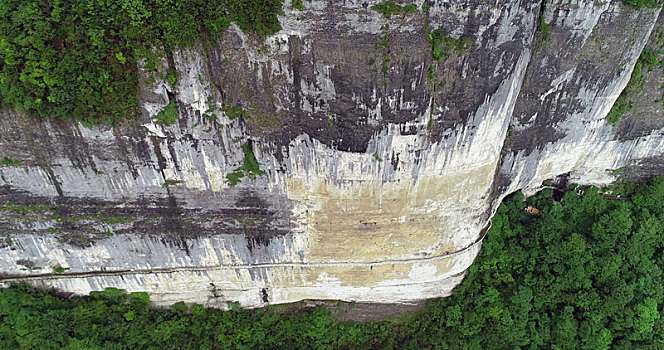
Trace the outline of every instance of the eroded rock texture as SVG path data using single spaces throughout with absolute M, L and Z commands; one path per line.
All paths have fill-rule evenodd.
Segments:
M 233 26 L 218 46 L 173 52 L 171 65 L 180 73 L 175 88 L 161 79 L 149 84 L 152 72 L 144 72 L 143 119 L 116 127 L 88 129 L 73 123 L 27 119 L 11 110 L 1 112 L 0 155 L 19 162 L 0 167 L 0 200 L 7 202 L 0 214 L 2 284 L 20 280 L 79 293 L 111 287 L 150 292 L 155 302 L 163 305 L 182 300 L 220 307 L 233 300 L 250 307 L 308 299 L 336 299 L 375 302 L 402 302 L 449 295 L 477 254 L 492 213 L 505 195 L 520 189 L 534 192 L 546 181 L 561 176 L 582 184 L 606 184 L 620 174 L 628 179 L 663 173 L 664 127 L 659 108 L 642 101 L 615 127 L 604 118 L 628 81 L 634 64 L 656 25 L 659 10 L 634 10 L 617 1 L 597 3 L 582 1 L 500 1 L 489 4 L 482 1 L 435 2 L 429 10 L 384 18 L 361 1 L 310 1 L 302 12 L 284 5 L 283 30 L 267 38 L 247 36 Z M 434 60 L 427 35 L 436 29 L 453 39 L 471 38 L 469 49 L 448 49 L 441 60 Z M 252 148 L 264 175 L 242 177 L 234 187 L 226 177 L 244 164 L 243 146 Z M 173 99 L 177 102 L 180 117 L 176 125 L 162 126 L 150 119 Z M 644 90 L 661 97 L 661 73 L 651 74 Z M 539 18 L 552 26 L 549 33 L 537 32 Z M 169 68 L 165 58 L 161 74 Z

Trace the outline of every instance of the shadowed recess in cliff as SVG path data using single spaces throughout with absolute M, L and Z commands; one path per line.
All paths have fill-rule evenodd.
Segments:
M 272 206 L 252 190 L 244 190 L 239 194 L 236 202 L 230 206 L 206 207 L 204 212 L 197 208 L 187 208 L 174 202 L 175 197 L 149 198 L 142 198 L 132 201 L 103 201 L 72 197 L 45 197 L 33 196 L 28 193 L 9 189 L 5 186 L 0 186 L 0 232 L 19 234 L 37 233 L 55 237 L 61 242 L 81 247 L 90 247 L 100 240 L 127 233 L 138 233 L 155 236 L 167 243 L 180 246 L 182 238 L 206 237 L 221 234 L 241 235 L 246 238 L 248 248 L 252 251 L 255 247 L 267 246 L 272 238 L 284 236 L 289 232 L 289 223 L 290 217 L 287 211 Z M 210 203 L 218 202 L 221 198 L 206 196 L 203 192 L 198 200 Z
M 235 234 L 243 234 L 247 242 L 247 246 L 250 251 L 262 246 L 267 246 L 274 237 L 281 237 L 289 233 L 289 227 L 290 215 L 284 211 L 277 211 L 269 206 L 267 202 L 259 196 L 257 192 L 253 190 L 242 190 L 238 195 L 234 204 L 233 209 L 228 209 L 228 215 L 234 215 L 235 228 L 232 232 Z

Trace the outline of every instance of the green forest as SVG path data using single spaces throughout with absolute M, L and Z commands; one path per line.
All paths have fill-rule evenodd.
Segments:
M 281 29 L 277 16 L 282 13 L 282 0 L 50 0 L 1 0 L 0 5 L 0 94 L 3 104 L 37 116 L 79 120 L 89 124 L 112 124 L 137 114 L 139 95 L 138 61 L 143 60 L 148 71 L 164 75 L 168 72 L 156 72 L 159 55 L 168 55 L 174 48 L 187 47 L 201 42 L 213 44 L 234 21 L 242 31 L 259 35 L 271 34 Z
M 645 184 L 618 184 L 605 189 L 572 187 L 564 193 L 548 189 L 525 200 L 519 192 L 505 200 L 498 210 L 478 258 L 471 267 L 467 277 L 450 298 L 429 302 L 423 310 L 381 322 L 339 322 L 325 308 L 281 313 L 272 308 L 245 311 L 234 304 L 231 312 L 178 303 L 168 309 L 152 309 L 146 293 L 125 294 L 122 290 L 110 289 L 83 297 L 63 297 L 55 291 L 34 289 L 26 284 L 0 290 L 0 349 L 270 349 L 274 348 L 327 349 L 337 348 L 456 349 L 664 349 L 664 320 L 661 316 L 664 296 L 664 243 L 661 235 L 664 224 L 664 177 Z M 523 211 L 525 204 L 541 208 L 541 216 L 527 216 Z

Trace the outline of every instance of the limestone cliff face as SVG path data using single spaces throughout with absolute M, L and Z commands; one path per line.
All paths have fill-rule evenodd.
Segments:
M 601 6 L 584 1 L 568 4 L 546 3 L 542 14 L 545 22 L 553 24 L 549 38 L 536 37 L 541 43 L 531 59 L 511 121 L 509 136 L 506 141 L 500 169 L 501 193 L 510 193 L 521 188 L 530 194 L 541 187 L 542 182 L 565 174 L 568 181 L 585 184 L 604 184 L 614 181 L 618 169 L 639 164 L 644 160 L 648 163 L 659 163 L 649 158 L 662 155 L 664 143 L 661 132 L 664 124 L 637 122 L 644 138 L 629 139 L 620 133 L 621 125 L 614 127 L 606 122 L 605 117 L 628 82 L 635 63 L 654 26 L 658 13 L 654 11 L 638 11 L 620 6 L 615 2 Z M 642 175 L 661 174 L 663 169 L 654 169 L 633 172 Z M 639 113 L 649 120 L 658 119 L 655 114 L 646 111 Z M 661 94 L 660 87 L 650 86 L 651 94 Z M 660 104 L 649 100 L 647 105 L 654 106 Z M 628 116 L 621 123 L 634 118 Z
M 664 125 L 643 122 L 638 108 L 616 127 L 603 119 L 628 81 L 634 64 L 657 22 L 658 10 L 633 10 L 614 0 L 596 4 L 579 1 L 500 1 L 490 4 L 480 1 L 435 2 L 428 10 L 385 18 L 360 1 L 329 2 L 313 0 L 300 12 L 284 4 L 283 31 L 266 38 L 247 36 L 233 26 L 217 46 L 172 52 L 172 59 L 164 59 L 161 72 L 174 67 L 180 76 L 174 88 L 145 70 L 141 120 L 114 127 L 88 129 L 78 124 L 28 119 L 10 110 L 1 112 L 0 156 L 21 162 L 0 167 L 0 199 L 7 203 L 0 212 L 0 231 L 5 239 L 0 250 L 1 285 L 20 280 L 79 293 L 111 287 L 149 292 L 158 305 L 184 300 L 224 308 L 229 300 L 250 307 L 307 299 L 336 299 L 375 302 L 399 302 L 450 295 L 477 254 L 492 214 L 503 196 L 520 189 L 536 192 L 543 182 L 564 174 L 579 183 L 602 184 L 615 180 L 615 169 L 630 167 L 624 176 L 638 177 L 662 172 L 654 162 L 664 154 Z M 427 35 L 437 29 L 452 39 L 468 38 L 473 42 L 468 49 L 448 49 L 441 60 L 434 60 Z M 226 177 L 242 166 L 246 149 L 252 150 L 264 174 L 253 177 L 246 175 L 233 187 Z M 173 99 L 181 116 L 174 126 L 161 126 L 151 119 Z M 550 33 L 535 32 L 540 18 L 551 25 Z

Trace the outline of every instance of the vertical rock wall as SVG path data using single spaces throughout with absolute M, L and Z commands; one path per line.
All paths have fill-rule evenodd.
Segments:
M 601 4 L 580 1 L 566 3 L 544 2 L 541 19 L 552 26 L 549 34 L 538 33 L 535 39 L 535 52 L 514 111 L 501 165 L 501 192 L 510 193 L 521 188 L 530 194 L 540 188 L 543 181 L 555 179 L 559 175 L 569 175 L 568 182 L 601 185 L 616 180 L 615 170 L 643 159 L 661 154 L 664 146 L 661 127 L 649 128 L 642 139 L 627 140 L 619 135 L 619 129 L 608 123 L 605 118 L 614 103 L 627 84 L 637 59 L 654 27 L 659 11 L 654 9 L 638 10 L 624 6 L 618 1 Z
M 495 209 L 503 195 L 523 188 L 534 192 L 546 180 L 568 172 L 580 183 L 603 183 L 613 180 L 612 169 L 662 155 L 661 130 L 643 131 L 638 140 L 620 142 L 619 132 L 603 119 L 627 81 L 635 62 L 655 24 L 659 11 L 629 9 L 617 1 L 599 3 L 506 1 L 489 4 L 479 1 L 436 2 L 427 12 L 419 10 L 385 19 L 362 2 L 310 1 L 302 12 L 284 5 L 283 30 L 265 39 L 246 35 L 233 25 L 217 46 L 172 52 L 171 67 L 180 73 L 176 86 L 169 86 L 162 77 L 169 64 L 165 58 L 159 73 L 143 71 L 142 119 L 111 128 L 88 129 L 73 123 L 29 119 L 6 109 L 0 119 L 0 155 L 21 162 L 0 167 L 0 199 L 7 203 L 0 212 L 0 233 L 6 238 L 0 248 L 0 285 L 23 281 L 80 293 L 112 287 L 149 292 L 158 305 L 184 300 L 223 308 L 229 300 L 250 307 L 305 299 L 335 299 L 377 302 L 399 302 L 450 295 L 477 254 Z M 434 60 L 428 35 L 437 29 L 453 44 L 466 37 L 473 43 L 467 48 L 449 48 L 440 60 Z M 150 119 L 174 99 L 181 117 L 175 125 L 163 126 Z M 239 172 L 250 149 L 264 174 L 246 173 L 234 187 L 227 176 Z M 550 34 L 536 31 L 540 19 L 551 25 Z M 636 28 L 626 36 L 624 28 Z

